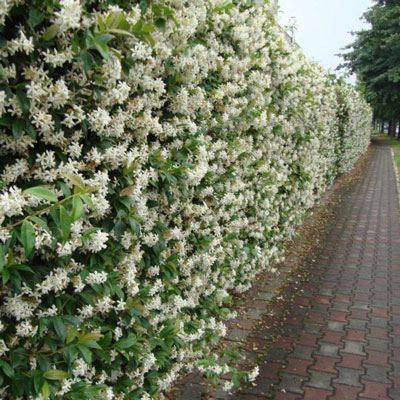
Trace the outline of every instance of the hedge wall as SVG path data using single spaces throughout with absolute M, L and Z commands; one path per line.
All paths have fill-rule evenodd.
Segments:
M 284 246 L 307 211 L 339 173 L 350 169 L 369 144 L 371 111 L 360 95 L 350 85 L 338 82 L 292 47 L 275 21 L 274 5 L 270 2 L 203 0 L 129 0 L 2 0 L 0 7 L 0 394 L 3 399 L 138 399 L 163 398 L 162 393 L 182 372 L 197 366 L 211 379 L 232 370 L 234 382 L 254 379 L 256 372 L 239 372 L 220 361 L 209 349 L 225 332 L 223 320 L 233 316 L 229 308 L 233 292 L 246 292 L 257 272 L 282 259 Z

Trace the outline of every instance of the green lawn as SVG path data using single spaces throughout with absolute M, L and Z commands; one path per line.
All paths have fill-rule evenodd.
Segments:
M 386 134 L 383 134 L 376 132 L 376 136 L 377 135 L 382 139 L 386 140 L 391 146 L 393 149 L 396 163 L 399 171 L 400 171 L 400 141 L 395 138 L 391 137 Z

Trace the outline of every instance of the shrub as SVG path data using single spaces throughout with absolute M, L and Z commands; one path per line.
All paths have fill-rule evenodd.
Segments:
M 275 20 L 274 6 L 267 1 L 261 6 L 251 1 L 185 0 L 152 1 L 96 0 L 4 0 L 0 8 L 0 115 L 0 223 L 1 318 L 0 329 L 0 392 L 3 398 L 124 399 L 156 399 L 182 372 L 198 367 L 211 379 L 232 370 L 233 380 L 254 378 L 254 373 L 239 372 L 219 361 L 209 348 L 226 332 L 223 320 L 232 316 L 229 306 L 233 292 L 246 292 L 257 272 L 282 259 L 285 244 L 306 213 L 339 172 L 349 169 L 368 146 L 371 112 L 361 96 L 344 83 L 339 85 L 289 44 Z

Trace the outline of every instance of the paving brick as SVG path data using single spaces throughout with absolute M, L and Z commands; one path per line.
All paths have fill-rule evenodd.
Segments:
M 389 397 L 387 396 L 387 392 L 391 385 L 383 383 L 368 381 L 363 380 L 362 383 L 364 386 L 364 390 L 359 394 L 360 398 L 364 398 L 378 400 L 389 400 Z
M 326 400 L 333 393 L 330 391 L 325 390 L 321 389 L 318 389 L 310 387 L 306 387 L 304 390 L 304 400 Z
M 265 378 L 274 379 L 278 376 L 278 372 L 283 368 L 282 364 L 278 363 L 268 362 L 264 362 L 259 365 L 259 376 Z
M 356 355 L 366 355 L 366 354 L 363 349 L 364 347 L 364 343 L 362 342 L 352 341 L 348 340 L 344 340 L 344 347 L 341 351 L 341 353 L 348 353 Z
M 338 332 L 328 331 L 327 332 L 326 331 L 321 339 L 323 342 L 336 344 L 342 346 L 343 346 L 343 342 L 342 341 L 344 337 L 342 332 Z
M 390 385 L 391 381 L 388 378 L 388 374 L 392 368 L 388 368 L 380 366 L 365 364 L 364 363 L 365 370 L 366 368 L 366 373 L 363 377 L 363 379 L 370 381 L 372 381 L 384 383 L 389 383 Z
M 315 354 L 321 355 L 323 356 L 334 357 L 338 358 L 339 356 L 339 350 L 344 346 L 330 343 L 326 343 L 321 341 L 319 343 L 319 348 L 316 352 Z
M 317 347 L 317 345 L 318 339 L 322 336 L 318 334 L 313 334 L 305 332 L 303 332 L 300 337 L 297 341 L 297 344 L 302 344 L 300 345 L 308 346 Z
M 389 333 L 388 329 L 377 327 L 369 327 L 369 332 L 367 335 L 367 336 L 375 338 L 385 339 L 389 339 Z
M 336 383 L 362 388 L 362 386 L 360 382 L 360 378 L 363 374 L 363 372 L 355 369 L 345 368 L 337 366 L 338 373 L 339 373 L 337 378 L 335 378 L 333 382 Z
M 390 354 L 391 353 L 387 353 L 373 350 L 368 350 L 367 348 L 366 352 L 368 356 L 366 360 L 365 361 L 366 364 L 368 364 L 386 367 L 390 367 L 388 361 Z
M 307 370 L 307 368 L 311 366 L 313 363 L 313 361 L 304 360 L 293 358 L 288 358 L 288 363 L 286 367 L 281 371 L 283 371 L 288 374 L 290 374 L 306 376 L 308 375 Z
M 357 319 L 349 318 L 349 322 L 347 326 L 348 328 L 353 329 L 361 330 L 365 330 L 367 325 L 368 320 L 361 320 Z
M 347 385 L 343 385 L 336 383 L 333 385 L 334 389 L 334 394 L 328 399 L 343 400 L 358 400 L 358 395 L 361 391 L 362 389 L 360 388 Z
M 351 329 L 347 329 L 345 339 L 347 340 L 363 342 L 367 342 L 366 337 L 367 332 L 366 331 Z
M 310 368 L 319 371 L 335 374 L 338 372 L 335 368 L 335 364 L 338 363 L 338 359 L 324 356 L 320 356 L 316 355 L 314 357 L 315 361 L 315 364 Z
M 336 374 L 333 374 L 315 370 L 310 370 L 310 376 L 309 381 L 305 382 L 305 386 L 323 389 L 333 390 L 332 384 L 333 380 L 336 376 Z
M 296 394 L 279 391 L 275 392 L 274 393 L 273 400 L 301 400 L 301 397 L 298 397 L 300 396 Z M 265 397 L 262 398 L 265 399 Z
M 342 358 L 340 363 L 337 364 L 337 366 L 349 368 L 353 369 L 357 369 L 363 371 L 364 371 L 364 369 L 362 365 L 362 363 L 366 358 L 362 356 L 350 354 L 342 354 Z
M 304 377 L 299 376 L 285 373 L 281 373 L 281 381 L 278 387 L 278 389 L 282 390 L 282 389 L 288 392 L 303 394 L 303 390 L 302 387 L 304 379 Z
M 367 346 L 366 344 L 365 349 L 369 350 L 373 350 L 383 352 L 389 352 L 389 348 L 390 342 L 389 340 L 380 339 L 376 338 L 369 338 L 368 341 Z
M 299 359 L 308 360 L 312 361 L 312 354 L 316 348 L 308 346 L 296 345 L 294 349 L 293 353 L 291 353 L 291 357 Z
M 339 332 L 344 332 L 344 329 L 346 325 L 346 323 L 335 321 L 333 321 L 327 320 L 326 324 L 324 327 L 325 330 L 327 330 Z

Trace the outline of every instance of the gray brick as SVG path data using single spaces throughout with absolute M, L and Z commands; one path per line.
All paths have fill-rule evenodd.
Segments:
M 370 322 L 368 324 L 369 326 L 385 328 L 389 328 L 388 327 L 389 320 L 387 318 L 375 317 L 371 316 L 370 318 Z
M 341 351 L 341 352 L 346 353 L 348 353 L 356 355 L 366 355 L 366 354 L 363 349 L 363 347 L 364 347 L 362 342 L 352 341 L 348 340 L 344 340 L 344 347 Z
M 334 344 L 322 342 L 319 342 L 319 348 L 316 354 L 331 357 L 339 357 L 339 351 L 341 347 L 341 346 Z
M 336 383 L 347 385 L 354 386 L 362 388 L 363 387 L 360 382 L 360 378 L 363 374 L 363 371 L 347 368 L 337 367 L 339 374 L 337 378 L 332 381 Z
M 332 302 L 332 306 L 330 310 L 333 311 L 349 312 L 350 304 L 338 302 Z
M 344 330 L 346 323 L 342 323 L 342 322 L 328 320 L 325 327 L 326 330 L 338 332 L 344 332 Z
M 275 381 L 265 378 L 258 378 L 255 383 L 255 384 L 250 387 L 243 387 L 243 389 L 241 389 L 241 393 L 246 394 L 255 395 L 263 397 L 269 395 L 270 395 L 271 391 L 272 385 L 274 385 Z M 188 398 L 184 400 L 193 400 L 189 398 Z
M 400 400 L 400 393 L 396 393 L 394 389 L 390 389 L 389 391 L 389 395 L 391 400 Z
M 370 365 L 364 364 L 365 370 L 366 368 L 366 373 L 363 377 L 363 379 L 382 383 L 392 383 L 388 378 L 388 373 L 389 373 L 391 369 L 387 367 L 377 366 Z
M 264 292 L 259 291 L 257 294 L 256 299 L 261 300 L 269 301 L 276 296 L 275 295 L 274 293 Z
M 364 320 L 349 318 L 349 323 L 347 327 L 350 329 L 363 330 L 365 330 L 368 321 Z
M 400 337 L 399 335 L 395 335 L 393 336 L 393 340 L 391 346 L 391 347 L 400 348 Z
M 395 324 L 399 325 L 400 323 L 400 315 L 398 315 L 392 314 L 391 319 L 392 319 L 392 323 Z
M 389 303 L 388 302 L 384 300 L 383 300 L 376 299 L 372 300 L 372 306 L 377 307 L 389 307 Z
M 389 360 L 389 363 L 393 365 L 392 372 L 390 374 L 391 376 L 396 377 L 400 377 L 400 362 L 392 361 Z
M 398 297 L 391 297 L 391 299 L 390 300 L 393 305 L 395 305 L 400 306 L 400 298 Z
M 315 304 L 314 306 L 313 304 L 312 311 L 315 312 L 322 313 L 326 314 L 328 311 L 329 306 L 327 305 L 319 304 Z
M 369 311 L 370 309 L 369 303 L 368 301 L 354 300 L 353 301 L 351 308 L 359 309 Z
M 249 336 L 250 331 L 242 329 L 236 328 L 234 329 L 232 329 L 227 338 L 230 340 L 235 341 L 242 341 L 247 338 L 248 334 Z
M 321 333 L 322 329 L 322 325 L 311 323 L 305 323 L 304 326 L 304 332 L 308 333 L 317 334 Z
M 285 363 L 287 357 L 291 351 L 290 349 L 280 349 L 270 348 L 267 353 L 266 355 L 262 356 L 263 361 L 275 362 L 280 363 Z
M 283 389 L 288 392 L 290 392 L 299 394 L 303 394 L 303 391 L 302 386 L 304 381 L 304 377 L 302 377 L 285 373 L 281 374 L 282 379 L 278 387 L 282 390 Z
M 203 396 L 202 397 L 202 393 L 207 393 L 209 390 L 202 385 L 193 383 L 185 384 L 185 388 L 183 392 L 182 392 L 180 396 L 180 400 L 185 400 L 189 399 L 194 400 L 201 400 Z
M 292 357 L 304 360 L 308 360 L 312 361 L 313 360 L 312 355 L 315 350 L 315 348 L 313 347 L 305 346 L 296 344 L 294 350 L 291 354 Z
M 333 390 L 332 383 L 332 381 L 336 376 L 337 375 L 324 372 L 313 370 L 311 370 L 310 373 L 311 375 L 309 381 L 304 385 L 307 386 L 328 390 Z
M 383 352 L 389 352 L 389 349 L 390 341 L 382 339 L 374 338 L 368 338 L 368 342 L 365 348 L 369 350 L 373 350 Z
M 333 296 L 334 292 L 334 289 L 330 288 L 320 288 L 319 292 L 318 293 L 318 294 L 326 296 Z
M 352 288 L 343 287 L 339 287 L 337 290 L 337 293 L 340 294 L 352 294 L 353 291 Z

